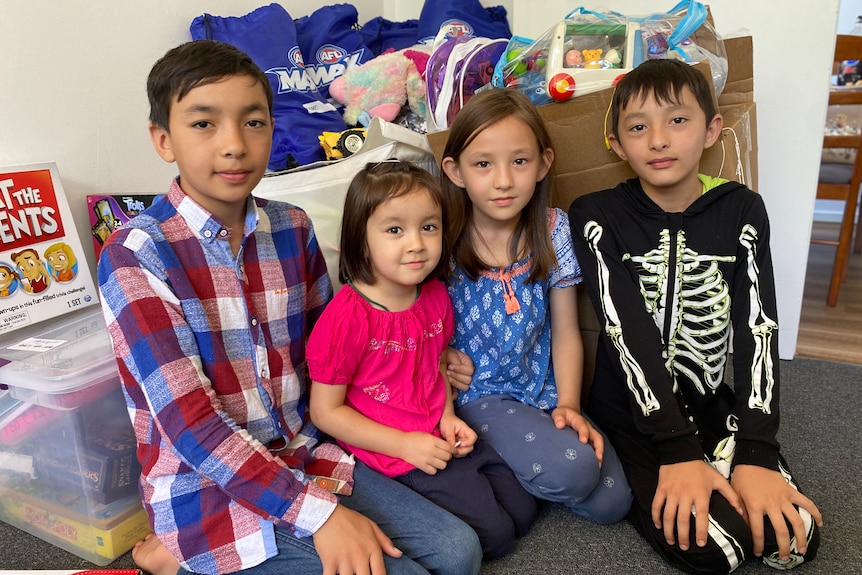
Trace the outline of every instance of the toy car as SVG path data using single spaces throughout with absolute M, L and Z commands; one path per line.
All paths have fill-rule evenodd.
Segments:
M 327 159 L 339 159 L 348 157 L 359 151 L 364 143 L 366 136 L 366 130 L 363 128 L 352 128 L 341 132 L 324 132 L 319 136 L 319 140 L 325 152 Z

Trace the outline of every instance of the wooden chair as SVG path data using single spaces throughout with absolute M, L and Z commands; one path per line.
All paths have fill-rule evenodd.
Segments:
M 836 246 L 836 252 L 827 300 L 827 304 L 833 308 L 836 304 L 841 284 L 845 279 L 853 246 L 853 236 L 856 211 L 862 179 L 862 134 L 852 135 L 824 135 L 823 146 L 824 150 L 831 148 L 855 150 L 855 160 L 851 163 L 839 163 L 821 162 L 816 195 L 817 199 L 844 200 L 844 209 L 838 239 L 828 239 L 812 238 L 810 242 Z M 841 61 L 854 60 L 862 60 L 862 36 L 838 35 L 833 59 L 835 72 L 839 69 Z M 862 105 L 862 87 L 855 89 L 846 88 L 830 90 L 828 105 Z

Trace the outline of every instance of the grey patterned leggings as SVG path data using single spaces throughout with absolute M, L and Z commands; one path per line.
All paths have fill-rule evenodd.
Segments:
M 603 432 L 604 442 L 603 464 L 600 470 L 595 453 L 591 446 L 581 443 L 576 432 L 572 428 L 557 429 L 549 413 L 524 404 L 508 395 L 489 395 L 457 408 L 457 414 L 477 432 L 481 438 L 499 453 L 526 490 L 538 498 L 564 504 L 577 514 L 600 523 L 614 523 L 624 518 L 630 509 L 632 494 L 618 457 Z

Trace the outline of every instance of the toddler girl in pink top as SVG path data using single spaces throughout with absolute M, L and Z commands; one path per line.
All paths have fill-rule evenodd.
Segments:
M 441 370 L 441 362 L 453 331 L 453 312 L 446 288 L 438 278 L 444 276 L 449 259 L 443 232 L 447 223 L 441 186 L 430 173 L 409 163 L 395 160 L 370 164 L 353 179 L 345 200 L 340 247 L 339 278 L 345 285 L 325 309 L 308 339 L 307 358 L 312 383 L 310 410 L 312 421 L 364 464 L 407 485 L 467 522 L 478 533 L 486 560 L 500 557 L 513 551 L 515 538 L 525 534 L 536 512 L 535 498 L 526 492 L 496 452 L 478 439 L 476 433 L 455 415 L 451 390 Z

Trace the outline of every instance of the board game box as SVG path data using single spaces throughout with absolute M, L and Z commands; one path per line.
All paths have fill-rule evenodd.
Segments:
M 98 302 L 98 293 L 93 281 L 60 179 L 57 166 L 53 163 L 0 167 L 0 335 L 24 326 L 31 325 Z

